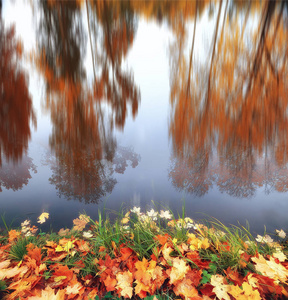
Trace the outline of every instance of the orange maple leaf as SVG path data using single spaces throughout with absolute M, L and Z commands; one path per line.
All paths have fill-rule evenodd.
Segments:
M 147 271 L 149 264 L 149 263 L 145 257 L 144 257 L 142 261 L 139 261 L 135 263 L 135 266 L 137 270 L 135 273 L 135 278 L 140 281 L 144 283 L 146 285 L 148 285 L 150 282 L 151 277 Z
M 73 222 L 74 225 L 73 229 L 78 231 L 82 231 L 89 222 L 89 218 L 91 217 L 81 214 L 79 217 L 79 218 L 74 219 Z
M 158 235 L 153 238 L 154 240 L 158 240 L 159 242 L 162 246 L 166 243 L 169 241 L 167 240 L 171 240 L 171 236 L 170 238 L 169 234 L 166 233 L 165 235 Z
M 111 278 L 109 274 L 104 281 L 104 282 L 107 292 L 112 291 L 116 290 L 115 289 L 115 285 L 116 287 L 117 282 L 115 278 Z
M 66 266 L 58 264 L 56 264 L 50 269 L 53 269 L 53 276 L 50 278 L 54 281 L 52 285 L 54 287 L 67 286 L 69 282 L 73 277 L 74 274 L 72 270 L 71 270 Z
M 151 291 L 150 290 L 150 289 L 149 285 L 147 285 L 143 284 L 140 280 L 135 280 L 136 285 L 135 288 L 135 294 L 139 296 L 141 298 L 145 298 L 147 296 L 147 292 Z
M 27 257 L 28 255 L 31 259 L 35 259 L 35 260 L 37 263 L 39 265 L 41 261 L 41 248 L 36 247 L 34 244 L 31 243 L 26 246 L 27 252 Z
M 236 271 L 231 269 L 231 267 L 228 267 L 226 271 L 224 269 L 224 272 L 229 280 L 233 282 L 233 283 L 239 285 L 237 286 L 241 286 L 243 282 L 243 277 Z
M 21 233 L 20 231 L 12 230 L 10 230 L 9 233 L 9 239 L 8 237 L 9 243 L 11 243 L 19 237 Z
M 199 295 L 197 290 L 193 285 L 192 281 L 189 279 L 185 278 L 182 280 L 177 282 L 174 287 L 173 290 L 177 296 L 182 296 L 186 299 L 193 300 L 200 300 L 202 299 Z
M 126 261 L 133 253 L 133 250 L 127 247 L 121 247 L 120 251 L 121 255 L 121 259 L 122 261 Z

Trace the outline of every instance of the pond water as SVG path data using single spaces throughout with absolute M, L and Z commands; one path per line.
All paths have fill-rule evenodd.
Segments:
M 268 232 L 283 228 L 287 230 L 288 194 L 288 110 L 287 84 L 288 24 L 286 2 L 234 1 L 52 1 L 1 0 L 0 36 L 0 212 L 9 224 L 13 220 L 16 226 L 27 217 L 34 221 L 43 210 L 50 212 L 50 219 L 43 228 L 71 227 L 73 219 L 84 211 L 95 219 L 99 209 L 105 208 L 117 211 L 122 207 L 140 206 L 144 209 L 162 205 L 180 213 L 184 204 L 187 215 L 197 219 L 213 216 L 228 225 L 249 222 L 252 233 L 263 233 L 265 224 Z

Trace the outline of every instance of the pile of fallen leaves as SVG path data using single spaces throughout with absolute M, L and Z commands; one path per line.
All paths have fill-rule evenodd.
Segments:
M 146 214 L 141 213 L 139 208 L 134 208 L 113 225 L 117 227 L 113 233 L 107 223 L 92 221 L 87 215 L 81 215 L 73 221 L 75 226 L 71 229 L 62 229 L 56 234 L 37 234 L 38 227 L 31 225 L 29 220 L 25 220 L 19 230 L 10 230 L 6 236 L 0 236 L 0 295 L 5 299 L 99 299 L 104 298 L 117 299 L 121 298 L 134 299 L 241 299 L 288 299 L 288 263 L 286 255 L 285 233 L 278 230 L 278 235 L 283 238 L 283 243 L 275 242 L 268 236 L 259 236 L 254 240 L 242 240 L 235 243 L 227 233 L 213 227 L 209 228 L 203 225 L 194 223 L 190 218 L 174 219 L 168 211 L 158 213 L 152 210 Z M 139 237 L 153 234 L 152 242 L 141 241 Z M 37 220 L 42 224 L 50 215 L 44 212 Z M 137 250 L 139 245 L 146 249 L 141 255 Z M 88 226 L 89 230 L 83 231 Z

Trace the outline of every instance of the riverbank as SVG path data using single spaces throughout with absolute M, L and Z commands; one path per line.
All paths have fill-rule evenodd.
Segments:
M 274 237 L 266 235 L 254 238 L 247 228 L 234 226 L 228 227 L 215 220 L 198 223 L 184 215 L 175 218 L 170 211 L 156 211 L 152 209 L 144 214 L 139 208 L 135 208 L 118 216 L 116 221 L 110 222 L 108 214 L 99 213 L 98 221 L 92 220 L 89 216 L 82 214 L 74 220 L 72 229 L 62 229 L 57 233 L 49 233 L 41 232 L 41 225 L 50 215 L 44 212 L 39 217 L 37 226 L 31 224 L 30 220 L 24 220 L 19 229 L 6 228 L 0 232 L 0 295 L 5 299 L 88 299 L 145 299 L 149 300 L 164 299 L 240 299 L 283 299 L 288 297 L 288 287 L 286 283 L 288 278 L 288 245 L 285 232 L 281 230 L 277 231 Z

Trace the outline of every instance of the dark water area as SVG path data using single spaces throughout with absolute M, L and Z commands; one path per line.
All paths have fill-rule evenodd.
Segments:
M 93 218 L 104 208 L 115 211 L 136 206 L 148 209 L 153 208 L 153 202 L 180 213 L 184 204 L 188 216 L 199 219 L 211 216 L 228 225 L 249 222 L 251 231 L 262 234 L 265 226 L 268 232 L 280 229 L 288 230 L 288 95 L 287 66 L 288 43 L 288 4 L 283 1 L 91 1 L 48 1 L 2 0 L 0 32 L 0 213 L 9 224 L 18 225 L 28 217 L 33 221 L 44 211 L 50 212 L 50 218 L 42 229 L 69 227 L 80 212 L 84 211 Z

